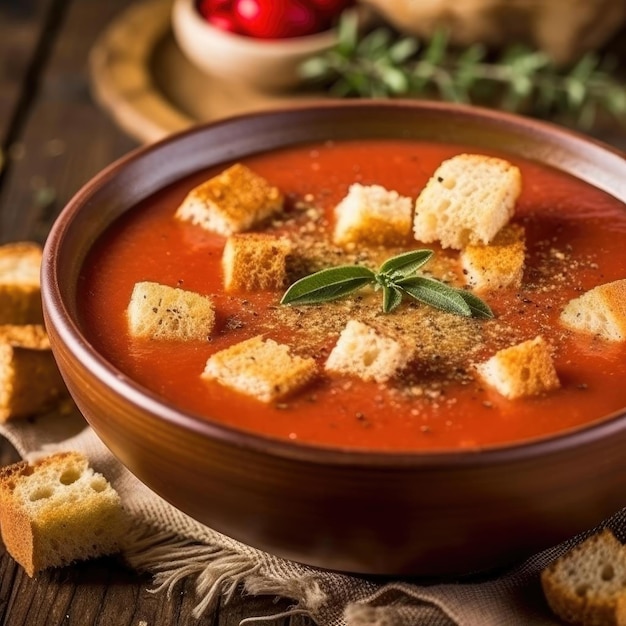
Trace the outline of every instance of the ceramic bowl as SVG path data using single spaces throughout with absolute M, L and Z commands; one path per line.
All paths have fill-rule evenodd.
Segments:
M 181 50 L 191 62 L 207 74 L 224 80 L 243 83 L 262 90 L 284 90 L 294 87 L 303 81 L 299 73 L 299 66 L 307 59 L 324 52 L 333 47 L 337 41 L 337 29 L 332 29 L 306 36 L 283 39 L 259 39 L 227 32 L 208 23 L 197 11 L 194 0 L 175 0 L 172 11 L 172 24 L 174 36 Z
M 299 445 L 247 433 L 181 412 L 127 377 L 102 357 L 86 338 L 77 311 L 79 267 L 96 240 L 111 223 L 143 199 L 171 183 L 201 169 L 257 153 L 309 141 L 371 137 L 403 137 L 453 142 L 488 149 L 499 148 L 572 174 L 626 201 L 626 162 L 623 155 L 583 137 L 546 124 L 488 110 L 434 103 L 357 101 L 335 102 L 233 118 L 186 132 L 134 152 L 103 171 L 77 193 L 56 221 L 45 247 L 42 288 L 47 326 L 58 365 L 79 408 L 113 454 L 150 488 L 190 516 L 238 540 L 277 555 L 320 567 L 370 574 L 449 576 L 504 566 L 592 527 L 626 504 L 626 413 L 622 412 L 594 424 L 540 441 L 476 451 L 403 454 L 351 451 Z

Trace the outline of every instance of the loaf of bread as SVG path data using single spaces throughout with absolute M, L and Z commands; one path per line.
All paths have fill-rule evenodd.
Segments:
M 42 249 L 38 244 L 30 242 L 17 242 L 0 246 L 0 324 L 43 324 L 40 284 L 40 274 L 42 255 Z
M 93 471 L 85 456 L 75 452 L 64 452 L 45 457 L 33 463 L 21 462 L 0 469 L 0 527 L 3 541 L 9 554 L 20 564 L 31 577 L 40 570 L 117 552 L 128 529 L 128 520 L 118 495 L 103 475 Z
M 626 626 L 626 549 L 615 537 L 609 529 L 604 530 L 590 537 L 550 564 L 541 574 L 541 582 L 545 597 L 552 611 L 567 623 L 583 626 Z
M 314 359 L 301 357 L 291 354 L 290 347 L 260 336 L 256 336 L 213 354 L 207 361 L 202 377 L 208 380 L 214 380 L 227 387 L 267 403 L 284 398 L 310 382 L 316 376 L 317 366 Z
M 405 367 L 414 355 L 404 344 L 393 338 L 385 336 L 370 326 L 362 322 L 353 319 L 348 321 L 341 333 L 325 364 L 326 371 L 345 375 L 354 376 L 366 381 L 372 380 L 380 383 L 388 380 Z
M 0 422 L 27 417 L 43 412 L 55 406 L 59 401 L 67 396 L 66 388 L 54 360 L 47 334 L 42 325 L 0 325 Z
M 278 290 L 285 286 L 286 278 L 287 257 L 291 251 L 291 245 L 289 240 L 262 233 L 243 233 L 230 236 L 227 240 L 223 251 L 222 262 L 225 290 L 232 291 Z
M 559 319 L 564 326 L 586 333 L 595 335 L 610 341 L 626 341 L 626 279 L 621 279 L 595 287 L 579 297 L 572 300 L 564 307 Z
M 406 242 L 411 233 L 412 211 L 412 200 L 399 194 L 395 191 L 386 189 L 379 185 L 373 185 L 367 186 L 356 183 L 350 186 L 348 193 L 335 208 L 336 220 L 333 237 L 335 243 L 340 245 L 364 243 L 376 245 L 399 245 Z
M 159 340 L 198 340 L 207 339 L 212 332 L 215 320 L 215 313 L 212 298 L 194 292 L 149 281 L 135 283 L 127 310 L 127 317 L 131 336 Z
M 175 214 L 178 219 L 190 221 L 206 229 L 225 236 L 248 230 L 272 215 L 282 210 L 284 199 L 279 189 L 242 164 L 236 164 L 191 190 L 177 210 Z
M 516 202 L 521 191 L 522 183 L 520 169 L 505 160 L 477 154 L 460 154 L 445 161 L 439 166 L 416 201 L 413 227 L 415 239 L 424 243 L 439 241 L 444 248 L 461 249 L 471 244 L 489 244 L 495 236 L 513 216 Z
M 560 382 L 554 366 L 549 346 L 541 336 L 532 339 L 499 351 L 484 363 L 479 364 L 477 368 L 478 372 L 485 382 L 507 398 L 512 399 L 528 396 L 532 396 L 551 391 L 560 387 Z
M 510 223 L 497 233 L 490 244 L 471 244 L 462 250 L 460 256 L 463 270 L 468 284 L 476 291 L 487 291 L 508 288 L 519 288 L 522 282 L 525 259 L 525 235 L 524 228 L 518 224 Z

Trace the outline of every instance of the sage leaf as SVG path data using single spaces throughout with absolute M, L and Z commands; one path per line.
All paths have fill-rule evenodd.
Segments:
M 451 313 L 468 317 L 472 315 L 472 309 L 465 301 L 457 289 L 452 288 L 439 281 L 421 276 L 415 276 L 396 281 L 396 286 L 420 302 L 427 304 L 445 312 Z
M 314 304 L 334 300 L 347 295 L 375 281 L 375 272 L 363 266 L 339 266 L 322 270 L 299 280 L 292 284 L 282 297 L 281 304 Z
M 396 287 L 392 286 L 383 286 L 383 304 L 382 308 L 384 313 L 388 313 L 392 311 L 397 308 L 400 304 L 402 300 L 403 295 L 401 290 Z
M 433 255 L 433 250 L 423 249 L 408 252 L 392 257 L 385 261 L 379 268 L 379 273 L 384 274 L 390 274 L 397 273 L 404 277 L 407 277 L 415 273 L 415 271 L 427 263 Z
M 460 288 L 457 292 L 463 299 L 470 308 L 473 317 L 481 319 L 490 319 L 494 317 L 494 315 L 490 307 L 482 300 L 470 292 Z

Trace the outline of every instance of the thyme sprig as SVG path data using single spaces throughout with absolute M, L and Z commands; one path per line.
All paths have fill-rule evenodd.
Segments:
M 422 249 L 403 253 L 387 259 L 376 272 L 366 267 L 358 265 L 346 265 L 324 269 L 301 279 L 292 284 L 282 297 L 281 304 L 302 305 L 317 304 L 334 300 L 348 295 L 368 285 L 382 291 L 382 309 L 386 314 L 392 311 L 400 305 L 404 296 L 409 296 L 418 301 L 449 313 L 470 317 L 485 318 L 492 318 L 493 314 L 488 305 L 475 295 L 465 290 L 452 287 L 438 280 L 417 274 L 417 270 L 424 266 L 433 256 L 433 250 Z
M 510 45 L 496 57 L 492 57 L 485 45 L 475 44 L 463 49 L 452 48 L 446 30 L 437 30 L 427 44 L 412 36 L 402 36 L 383 26 L 361 36 L 354 16 L 345 15 L 340 24 L 339 42 L 335 48 L 304 63 L 301 69 L 305 78 L 323 82 L 333 96 L 386 97 L 400 96 L 435 97 L 448 101 L 498 106 L 511 111 L 544 117 L 566 116 L 582 128 L 591 128 L 599 111 L 607 112 L 623 122 L 626 118 L 626 86 L 611 75 L 610 61 L 592 53 L 585 54 L 574 66 L 566 68 L 555 67 L 546 53 L 520 45 Z

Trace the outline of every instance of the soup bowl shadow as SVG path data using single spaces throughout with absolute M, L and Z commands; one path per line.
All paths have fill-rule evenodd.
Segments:
M 522 444 L 477 450 L 424 453 L 393 453 L 336 449 L 297 444 L 241 431 L 179 410 L 116 369 L 89 342 L 79 316 L 79 270 L 94 243 L 114 220 L 151 194 L 200 169 L 291 145 L 331 139 L 400 138 L 460 143 L 486 149 L 499 149 L 565 171 L 626 202 L 626 162 L 621 154 L 584 137 L 544 123 L 480 108 L 423 102 L 324 102 L 311 106 L 249 115 L 199 127 L 136 151 L 110 166 L 78 191 L 54 225 L 45 246 L 41 284 L 46 322 L 56 360 L 75 402 L 91 426 L 120 462 L 157 494 L 197 520 L 233 538 L 276 555 L 323 568 L 366 574 L 448 577 L 505 566 L 594 526 L 626 504 L 626 416 L 623 411 L 589 426 Z

